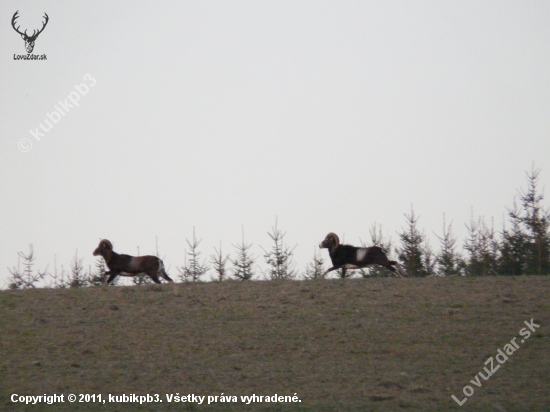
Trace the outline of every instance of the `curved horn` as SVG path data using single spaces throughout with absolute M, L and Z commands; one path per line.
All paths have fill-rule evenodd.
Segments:
M 327 241 L 331 241 L 332 243 L 332 247 L 336 247 L 340 244 L 339 239 L 339 238 L 335 233 L 331 232 L 326 236 L 325 240 Z
M 100 247 L 103 246 L 107 248 L 112 251 L 113 249 L 113 247 L 112 243 L 108 240 L 106 239 L 104 239 L 100 241 L 99 245 Z

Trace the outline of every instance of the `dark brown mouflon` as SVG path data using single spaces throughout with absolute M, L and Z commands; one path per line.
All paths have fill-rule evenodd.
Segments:
M 383 250 L 379 246 L 365 247 L 357 247 L 340 243 L 338 236 L 331 231 L 320 244 L 319 247 L 328 249 L 333 266 L 326 271 L 323 276 L 333 270 L 342 269 L 342 278 L 345 277 L 346 269 L 356 269 L 363 268 L 372 264 L 378 264 L 387 268 L 391 271 L 399 276 L 406 276 L 398 262 L 389 260 Z
M 103 238 L 93 253 L 94 256 L 102 256 L 109 270 L 105 275 L 110 275 L 106 283 L 109 284 L 117 275 L 126 276 L 135 276 L 144 273 L 148 275 L 154 282 L 160 284 L 159 276 L 170 282 L 173 282 L 164 269 L 164 265 L 161 259 L 155 256 L 143 256 L 135 257 L 123 254 L 119 254 L 113 251 L 113 244 L 108 240 Z

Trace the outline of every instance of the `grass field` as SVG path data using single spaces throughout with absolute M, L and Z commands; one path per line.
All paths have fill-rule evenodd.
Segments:
M 355 279 L 290 282 L 234 282 L 44 290 L 0 291 L 0 410 L 34 411 L 81 410 L 126 411 L 134 410 L 223 411 L 257 410 L 270 411 L 550 411 L 550 277 L 490 278 Z M 519 347 L 480 388 L 470 382 L 492 357 L 515 337 Z M 12 395 L 47 395 L 64 394 L 65 403 L 26 405 L 10 401 Z M 240 396 L 296 395 L 301 402 L 277 403 L 242 403 Z M 163 403 L 108 403 L 108 395 L 158 395 Z M 66 395 L 71 394 L 102 394 L 107 403 L 69 403 Z M 167 402 L 167 394 L 206 396 L 203 404 Z M 530 319 L 540 326 L 521 344 L 520 331 Z M 208 396 L 237 396 L 237 402 L 219 402 L 206 405 Z M 451 398 L 453 394 L 462 401 L 466 384 L 475 391 L 461 407 Z

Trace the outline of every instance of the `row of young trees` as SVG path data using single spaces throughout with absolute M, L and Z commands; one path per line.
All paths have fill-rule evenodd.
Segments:
M 426 240 L 425 234 L 418 229 L 418 218 L 412 209 L 409 215 L 405 214 L 407 226 L 399 235 L 401 245 L 394 249 L 391 242 L 384 242 L 379 234 L 376 238 L 371 231 L 372 244 L 380 246 L 388 253 L 394 250 L 399 260 L 410 276 L 449 276 L 453 275 L 474 276 L 501 275 L 508 276 L 531 275 L 550 275 L 550 210 L 543 206 L 544 195 L 539 189 L 540 169 L 533 169 L 527 176 L 527 189 L 518 191 L 519 206 L 515 198 L 513 207 L 508 209 L 509 230 L 504 222 L 501 232 L 496 232 L 492 219 L 490 226 L 482 216 L 476 220 L 472 217 L 471 221 L 466 225 L 467 233 L 462 252 L 458 250 L 457 239 L 452 232 L 452 224 L 447 225 L 443 216 L 443 233 L 438 237 L 440 244 L 439 252 L 434 253 Z
M 543 206 L 544 195 L 539 189 L 540 169 L 533 169 L 527 176 L 527 189 L 518 191 L 519 206 L 515 198 L 513 207 L 508 209 L 509 229 L 504 222 L 501 232 L 495 231 L 493 221 L 489 224 L 481 217 L 476 220 L 472 217 L 470 223 L 466 225 L 467 233 L 462 253 L 457 250 L 457 239 L 453 236 L 451 224 L 447 227 L 444 220 L 443 236 L 439 237 L 441 250 L 435 255 L 426 243 L 424 234 L 417 229 L 418 218 L 413 213 L 407 216 L 408 229 L 399 235 L 402 246 L 396 249 L 399 259 L 411 275 L 416 276 L 438 275 L 442 276 L 457 275 L 476 276 L 499 275 L 509 276 L 530 275 L 550 275 L 550 210 Z
M 192 240 L 185 239 L 189 249 L 185 251 L 184 265 L 176 267 L 179 282 L 191 282 L 202 281 L 212 268 L 215 275 L 213 280 L 222 281 L 230 279 L 239 280 L 251 280 L 261 278 L 272 280 L 277 279 L 297 279 L 298 275 L 293 260 L 293 254 L 294 248 L 289 248 L 284 242 L 285 234 L 278 228 L 276 219 L 275 225 L 268 234 L 274 242 L 271 250 L 262 249 L 265 253 L 264 258 L 268 266 L 267 271 L 262 271 L 257 264 L 257 259 L 249 252 L 253 245 L 245 243 L 244 234 L 244 229 L 241 243 L 234 246 L 236 250 L 236 257 L 231 260 L 229 255 L 224 255 L 221 244 L 219 248 L 214 248 L 215 253 L 211 255 L 209 261 L 201 260 L 199 246 L 202 240 L 196 238 L 194 228 Z M 40 283 L 49 288 L 69 288 L 102 285 L 106 279 L 105 274 L 107 270 L 103 257 L 97 257 L 94 267 L 85 268 L 82 258 L 78 257 L 77 250 L 67 270 L 62 266 L 59 271 L 55 262 L 53 271 L 49 271 L 47 266 L 43 271 L 34 271 L 35 259 L 32 243 L 28 253 L 18 252 L 18 267 L 8 268 L 8 289 L 22 289 L 35 288 Z M 137 285 L 153 283 L 147 275 L 131 277 L 132 283 Z M 122 283 L 121 278 L 117 276 L 111 284 L 118 285 Z M 157 257 L 160 257 L 157 246 Z
M 385 239 L 380 225 L 374 224 L 370 230 L 370 242 L 364 243 L 361 239 L 362 246 L 379 246 L 390 256 L 395 255 L 410 277 L 429 276 L 546 275 L 550 274 L 550 211 L 542 206 L 543 196 L 538 187 L 540 170 L 533 169 L 527 176 L 527 190 L 518 191 L 519 205 L 514 199 L 514 206 L 508 210 L 510 228 L 506 229 L 504 223 L 501 232 L 495 232 L 493 222 L 489 225 L 483 218 L 473 219 L 466 226 L 468 235 L 464 242 L 463 251 L 458 250 L 457 239 L 452 232 L 452 224 L 447 225 L 444 218 L 439 252 L 434 253 L 428 243 L 425 234 L 418 229 L 419 218 L 411 207 L 411 214 L 405 214 L 406 226 L 399 235 L 400 244 L 394 247 L 390 239 Z M 196 238 L 194 229 L 192 241 L 186 239 L 189 248 L 185 254 L 184 265 L 176 268 L 180 282 L 202 281 L 212 269 L 216 281 L 266 279 L 313 279 L 322 278 L 326 269 L 325 260 L 316 247 L 312 259 L 300 276 L 293 259 L 294 247 L 290 248 L 284 241 L 285 233 L 278 228 L 277 221 L 268 234 L 272 241 L 272 247 L 268 250 L 262 248 L 267 269 L 263 271 L 257 266 L 257 258 L 250 253 L 252 245 L 245 242 L 243 229 L 242 242 L 234 246 L 237 257 L 232 259 L 223 253 L 221 243 L 209 260 L 201 260 L 199 248 L 201 240 Z M 98 258 L 93 269 L 89 266 L 87 270 L 76 252 L 67 270 L 62 266 L 59 272 L 55 263 L 53 272 L 33 270 L 35 255 L 31 244 L 29 253 L 18 252 L 19 259 L 23 261 L 23 269 L 19 266 L 9 269 L 8 288 L 13 289 L 33 288 L 42 281 L 46 287 L 58 288 L 77 287 L 104 284 L 106 269 L 103 258 Z M 346 277 L 391 276 L 391 272 L 382 267 L 375 266 L 365 269 L 347 271 Z M 147 276 L 131 277 L 134 284 L 151 283 Z M 120 284 L 119 276 L 113 283 Z M 342 276 L 342 272 L 337 272 L 337 276 Z

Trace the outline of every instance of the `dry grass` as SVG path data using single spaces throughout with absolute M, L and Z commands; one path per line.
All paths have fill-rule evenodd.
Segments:
M 550 411 L 550 341 L 548 336 L 550 277 L 488 278 L 369 279 L 298 282 L 234 282 L 52 290 L 0 291 L 0 410 L 88 410 L 125 411 L 129 410 L 398 411 L 474 410 L 479 411 Z M 83 393 L 94 394 L 160 394 L 164 402 L 136 408 L 136 404 L 75 404 L 37 405 L 27 408 L 9 401 L 11 393 L 26 395 Z M 462 399 L 462 389 L 484 366 L 484 362 L 517 335 L 531 317 L 542 325 L 480 389 L 460 408 L 451 398 L 451 393 Z M 240 402 L 207 406 L 184 403 L 166 403 L 165 393 L 209 395 L 298 395 L 302 403 L 244 405 Z

